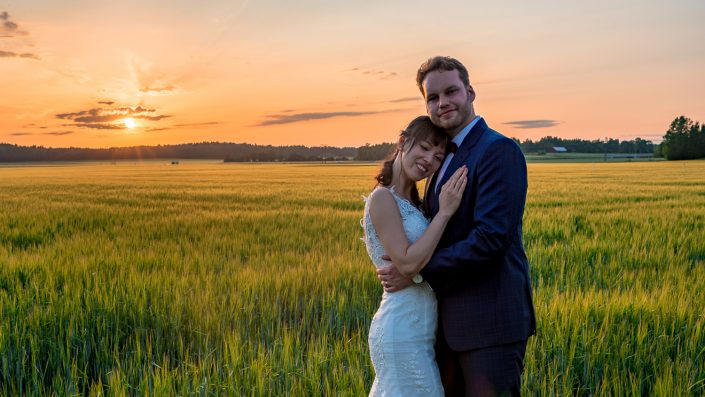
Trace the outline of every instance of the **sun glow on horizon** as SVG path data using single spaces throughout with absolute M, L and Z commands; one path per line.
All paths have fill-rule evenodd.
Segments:
M 123 119 L 123 122 L 126 128 L 131 129 L 133 129 L 137 127 L 137 123 L 136 122 L 132 117 Z

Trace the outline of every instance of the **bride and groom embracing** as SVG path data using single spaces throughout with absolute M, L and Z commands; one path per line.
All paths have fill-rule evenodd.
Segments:
M 535 332 L 535 319 L 527 260 L 522 243 L 522 220 L 527 188 L 527 174 L 524 156 L 515 142 L 493 130 L 474 111 L 475 92 L 470 84 L 467 69 L 458 60 L 447 57 L 432 57 L 417 72 L 417 83 L 425 100 L 428 115 L 415 118 L 401 134 L 395 154 L 385 163 L 377 178 L 378 183 L 366 202 L 363 223 L 366 246 L 385 292 L 371 324 L 369 339 L 370 353 L 376 376 L 369 396 L 518 396 L 527 338 Z M 426 191 L 421 202 L 415 183 L 426 178 Z

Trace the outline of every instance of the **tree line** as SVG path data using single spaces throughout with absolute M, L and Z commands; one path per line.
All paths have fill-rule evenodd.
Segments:
M 521 148 L 524 153 L 533 153 L 544 154 L 551 151 L 555 147 L 562 147 L 566 148 L 568 152 L 583 153 L 635 153 L 639 154 L 654 153 L 657 147 L 653 142 L 639 138 L 632 140 L 621 141 L 617 139 L 596 140 L 574 139 L 565 139 L 551 136 L 547 136 L 535 141 L 527 139 L 523 142 L 517 139 L 513 139 Z M 393 152 L 395 144 L 391 143 L 382 143 L 384 144 L 366 145 L 358 148 L 356 159 L 364 161 L 377 160 L 382 160 Z
M 555 147 L 565 147 L 569 152 L 586 153 L 654 153 L 655 147 L 656 146 L 653 142 L 639 138 L 632 140 L 625 140 L 621 141 L 617 139 L 607 138 L 605 140 L 565 139 L 557 137 L 548 136 L 535 141 L 528 139 L 524 141 L 514 140 L 521 146 L 523 153 L 544 153 L 549 152 Z
M 677 160 L 705 158 L 705 123 L 701 124 L 690 119 L 684 116 L 680 116 L 674 119 L 665 135 L 662 143 L 660 144 L 659 149 L 664 157 L 670 160 Z
M 78 148 L 49 148 L 41 146 L 23 146 L 0 143 L 0 162 L 69 161 L 107 161 L 146 159 L 221 159 L 227 162 L 320 161 L 379 161 L 390 155 L 395 148 L 395 143 L 368 144 L 358 147 L 345 147 L 321 146 L 317 147 L 260 145 L 241 143 L 209 142 L 173 145 L 141 146 L 100 149 Z M 604 140 L 566 139 L 548 136 L 535 141 L 528 139 L 522 141 L 515 139 L 524 153 L 547 153 L 555 147 L 565 147 L 569 152 L 584 153 L 633 153 L 637 154 L 652 153 L 657 157 L 664 157 L 670 160 L 705 158 L 705 126 L 684 116 L 678 116 L 671 124 L 660 144 L 655 144 L 651 141 L 638 138 L 622 141 L 610 138 Z
M 78 148 L 74 147 L 66 148 L 49 148 L 41 146 L 23 146 L 8 144 L 0 144 L 0 162 L 66 161 L 104 161 L 158 159 L 219 159 L 227 161 L 240 161 L 244 162 L 257 161 L 297 161 L 350 160 L 355 158 L 358 149 L 354 147 L 340 147 L 325 146 L 319 147 L 259 145 L 240 143 L 208 142 L 186 144 L 124 147 L 100 149 Z

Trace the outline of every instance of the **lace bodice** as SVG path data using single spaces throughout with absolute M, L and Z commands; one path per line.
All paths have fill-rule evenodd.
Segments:
M 408 240 L 412 243 L 419 239 L 423 234 L 428 226 L 429 222 L 420 210 L 407 200 L 398 196 L 394 190 L 394 186 L 389 188 L 379 186 L 374 190 L 381 189 L 388 189 L 394 197 L 397 203 L 402 220 L 403 228 Z M 360 221 L 365 233 L 362 239 L 366 245 L 367 251 L 372 261 L 377 268 L 389 266 L 389 263 L 382 260 L 381 257 L 386 253 L 377 233 L 371 221 L 369 211 L 369 198 L 363 197 L 365 201 L 364 216 Z
M 369 393 L 369 397 L 442 397 L 444 394 L 436 361 L 434 347 L 437 322 L 437 302 L 434 294 L 427 282 L 415 284 L 396 292 L 384 292 L 378 309 L 371 322 L 368 340 L 371 360 L 375 371 L 375 379 Z M 403 229 L 409 242 L 413 243 L 423 235 L 429 223 L 421 211 L 408 201 L 398 196 L 392 186 L 389 190 L 395 199 L 401 216 Z M 361 223 L 365 233 L 363 238 L 370 258 L 376 267 L 388 267 L 389 263 L 382 260 L 385 250 L 371 221 L 369 211 L 369 200 L 365 198 L 366 202 L 363 219 Z M 385 187 L 378 187 L 375 189 L 388 189 Z

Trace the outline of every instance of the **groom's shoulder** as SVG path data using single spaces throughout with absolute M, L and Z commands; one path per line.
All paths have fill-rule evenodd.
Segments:
M 512 139 L 489 127 L 488 127 L 482 137 L 487 145 L 501 147 L 519 147 L 516 141 Z
M 504 153 L 513 156 L 519 156 L 523 157 L 523 152 L 517 142 L 513 139 L 506 136 L 491 128 L 488 128 L 483 135 L 484 151 L 486 154 L 495 153 L 493 154 Z

